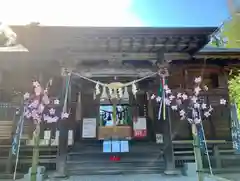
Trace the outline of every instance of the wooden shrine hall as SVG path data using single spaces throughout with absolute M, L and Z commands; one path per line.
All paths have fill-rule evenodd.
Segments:
M 70 27 L 50 27 L 30 25 L 27 26 L 11 26 L 12 30 L 17 34 L 17 41 L 27 48 L 29 52 L 0 52 L 0 59 L 1 86 L 0 95 L 1 106 L 0 121 L 0 145 L 1 169 L 8 173 L 12 172 L 12 164 L 16 161 L 9 153 L 11 146 L 12 133 L 16 124 L 13 120 L 15 107 L 19 106 L 22 93 L 30 89 L 32 80 L 36 79 L 44 83 L 53 77 L 53 85 L 51 89 L 51 95 L 57 97 L 61 95 L 61 91 L 66 77 L 65 70 L 76 72 L 71 76 L 70 97 L 68 104 L 70 112 L 70 117 L 57 123 L 42 123 L 41 128 L 40 159 L 39 164 L 45 166 L 49 169 L 56 169 L 59 174 L 94 174 L 139 173 L 173 173 L 186 162 L 193 162 L 194 158 L 190 126 L 186 120 L 180 120 L 179 115 L 168 109 L 167 120 L 158 120 L 158 104 L 149 98 L 151 94 L 156 93 L 160 84 L 158 76 L 148 77 L 136 84 L 138 91 L 135 97 L 130 90 L 127 99 L 117 101 L 117 116 L 122 126 L 116 126 L 119 131 L 115 136 L 128 141 L 128 151 L 116 153 L 103 152 L 104 138 L 103 133 L 100 128 L 104 128 L 108 118 L 113 116 L 112 102 L 108 100 L 103 101 L 100 96 L 95 95 L 95 85 L 91 82 L 78 76 L 80 75 L 90 79 L 108 84 L 115 82 L 126 83 L 145 77 L 154 73 L 161 67 L 165 67 L 169 70 L 168 85 L 173 91 L 190 91 L 195 77 L 202 76 L 209 89 L 208 93 L 201 95 L 215 110 L 210 118 L 203 123 L 210 156 L 214 169 L 226 169 L 233 160 L 238 158 L 234 153 L 231 142 L 231 122 L 229 108 L 218 107 L 217 100 L 221 97 L 228 99 L 227 79 L 228 79 L 226 67 L 236 64 L 236 60 L 240 58 L 240 53 L 236 51 L 226 54 L 213 49 L 206 51 L 205 47 L 210 40 L 210 37 L 218 28 L 150 28 Z M 24 171 L 31 165 L 32 143 L 32 135 L 33 125 L 31 121 L 27 120 L 24 125 L 20 152 L 19 171 Z M 114 155 L 118 155 L 121 159 L 114 163 L 109 158 Z

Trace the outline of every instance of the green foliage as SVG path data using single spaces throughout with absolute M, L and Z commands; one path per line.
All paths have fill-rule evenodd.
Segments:
M 240 48 L 240 32 L 239 34 L 240 30 L 240 15 L 233 15 L 232 19 L 229 22 L 225 23 L 224 27 L 223 36 L 227 37 L 228 39 L 228 41 L 226 45 L 226 48 Z
M 0 46 L 4 46 L 8 39 L 7 38 L 4 33 L 0 32 Z
M 225 22 L 223 26 L 220 30 L 215 36 L 210 43 L 210 45 L 216 47 L 233 48 L 240 48 L 240 15 L 238 14 L 234 14 L 230 20 Z
M 240 72 L 239 70 L 237 74 L 232 76 L 229 81 L 229 92 L 230 100 L 232 103 L 236 103 L 238 110 L 238 116 L 240 119 Z

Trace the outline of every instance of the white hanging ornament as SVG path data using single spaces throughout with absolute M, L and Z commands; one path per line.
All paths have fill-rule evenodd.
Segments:
M 107 90 L 106 92 L 106 87 L 104 85 L 103 88 L 101 96 L 101 100 L 103 100 L 108 99 Z
M 136 88 L 135 81 L 132 85 L 132 92 L 134 96 L 136 96 L 137 90 L 137 86 Z
M 112 88 L 108 88 L 108 91 L 111 98 L 113 97 L 113 89 Z
M 123 92 L 122 88 L 119 88 L 118 90 L 118 94 L 119 98 L 122 98 L 123 94 Z
M 99 95 L 101 93 L 99 83 L 97 83 L 95 87 L 96 96 L 97 95 Z
M 125 100 L 129 100 L 128 88 L 126 87 L 124 87 L 123 99 Z

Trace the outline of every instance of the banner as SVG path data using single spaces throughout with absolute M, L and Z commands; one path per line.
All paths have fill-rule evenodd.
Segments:
M 203 126 L 202 124 L 198 124 L 197 127 L 197 131 L 199 139 L 199 144 L 201 151 L 205 153 L 206 151 L 207 153 L 207 149 L 205 143 L 205 138 L 204 133 L 205 135 L 204 131 Z
M 17 124 L 15 133 L 13 137 L 12 144 L 12 153 L 13 155 L 17 155 L 19 145 L 23 129 L 24 121 L 24 117 L 22 114 L 19 119 Z
M 240 126 L 237 114 L 237 106 L 236 104 L 232 104 L 231 107 L 231 121 L 232 125 L 231 129 L 232 133 L 232 139 L 233 147 L 237 153 L 240 153 Z
M 134 137 L 137 138 L 143 138 L 147 136 L 147 129 L 146 120 L 145 116 L 143 119 L 143 117 L 139 117 L 138 119 L 137 117 L 137 121 L 134 121 L 133 124 Z

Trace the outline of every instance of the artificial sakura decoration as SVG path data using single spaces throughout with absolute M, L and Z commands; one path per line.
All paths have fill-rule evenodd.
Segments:
M 194 87 L 191 95 L 189 95 L 185 92 L 181 93 L 182 92 L 177 92 L 174 96 L 171 91 L 167 85 L 164 89 L 165 93 L 167 102 L 166 103 L 167 106 L 170 106 L 173 111 L 178 111 L 181 120 L 186 120 L 191 124 L 199 124 L 204 119 L 202 118 L 206 118 L 210 117 L 213 110 L 213 107 L 205 102 L 203 98 L 202 100 L 199 95 L 203 91 L 207 92 L 208 88 L 208 87 L 202 83 L 202 77 L 196 77 L 194 80 L 195 85 Z M 221 97 L 220 102 L 221 105 L 224 105 L 228 102 L 224 99 L 222 98 Z
M 31 119 L 33 120 L 35 124 L 39 124 L 44 121 L 48 123 L 52 123 L 56 122 L 60 119 L 65 119 L 69 117 L 69 113 L 63 112 L 65 113 L 62 112 L 59 99 L 52 98 L 49 98 L 49 89 L 52 84 L 52 81 L 50 80 L 47 85 L 46 88 L 43 88 L 38 81 L 34 81 L 33 84 L 33 89 L 31 93 L 28 92 L 24 94 L 24 115 L 27 119 Z

